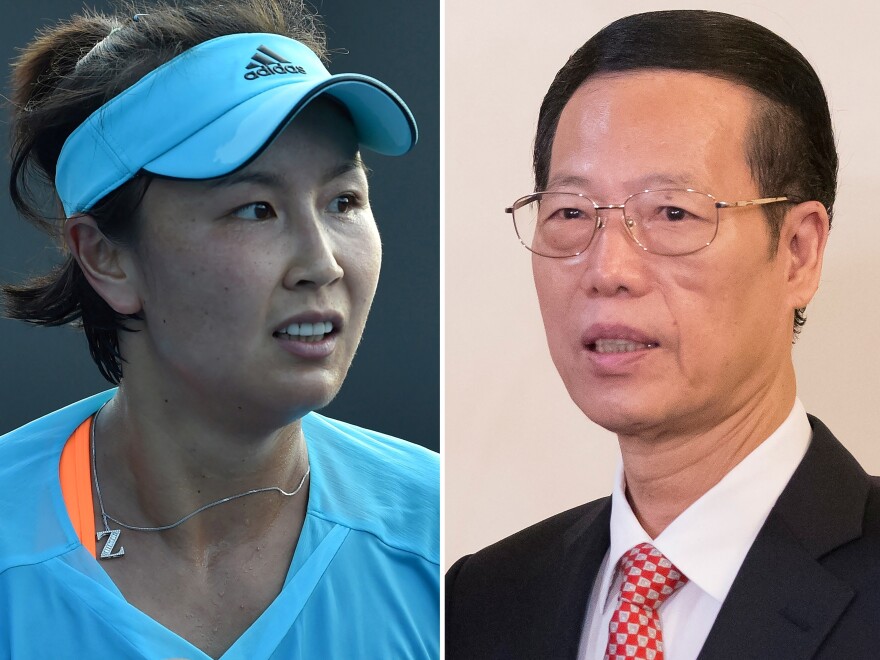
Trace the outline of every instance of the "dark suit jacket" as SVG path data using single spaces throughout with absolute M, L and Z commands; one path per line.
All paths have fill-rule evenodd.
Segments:
M 839 660 L 880 659 L 880 479 L 869 477 L 823 424 L 812 416 L 813 438 L 806 455 L 777 502 L 748 553 L 699 656 L 701 660 L 729 659 L 796 660 L 815 658 Z M 610 498 L 604 498 L 549 518 L 456 563 L 446 575 L 446 656 L 449 660 L 506 658 L 541 659 L 576 658 L 591 588 L 609 544 Z

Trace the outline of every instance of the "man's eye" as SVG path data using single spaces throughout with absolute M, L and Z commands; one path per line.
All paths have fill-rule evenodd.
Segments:
M 689 214 L 684 209 L 675 207 L 666 207 L 663 214 L 666 220 L 673 221 L 678 221 L 683 220 L 687 218 Z
M 255 202 L 241 207 L 233 211 L 232 215 L 241 219 L 254 220 L 266 220 L 275 217 L 275 212 L 271 204 L 264 202 Z
M 541 221 L 545 222 L 552 221 L 575 221 L 588 219 L 588 214 L 582 209 L 571 207 L 562 207 L 564 208 L 544 209 L 540 211 L 542 217 Z

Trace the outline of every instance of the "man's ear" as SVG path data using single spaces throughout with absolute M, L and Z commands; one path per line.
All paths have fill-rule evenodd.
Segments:
M 780 250 L 785 261 L 789 300 L 791 308 L 801 308 L 806 306 L 815 294 L 819 284 L 825 249 L 830 229 L 829 215 L 825 207 L 819 201 L 809 201 L 797 205 L 787 214 L 780 236 Z
M 142 306 L 137 287 L 137 275 L 130 252 L 108 239 L 98 227 L 93 217 L 86 215 L 77 215 L 66 220 L 64 227 L 64 237 L 71 254 L 76 260 L 90 285 L 112 309 L 121 314 L 135 314 L 141 311 Z

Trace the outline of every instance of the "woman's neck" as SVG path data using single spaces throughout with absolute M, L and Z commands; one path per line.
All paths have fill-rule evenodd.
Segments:
M 276 486 L 286 491 L 294 491 L 308 469 L 308 456 L 300 422 L 296 421 L 276 429 L 250 427 L 200 413 L 199 407 L 141 392 L 125 383 L 99 415 L 94 428 L 96 466 L 106 512 L 130 525 L 156 527 L 174 523 L 204 505 L 255 489 Z M 237 540 L 261 535 L 273 525 L 284 507 L 301 509 L 304 516 L 308 481 L 302 491 L 292 499 L 273 491 L 250 495 L 210 508 L 173 530 L 163 533 L 174 545 L 197 554 L 221 541 L 234 544 Z M 292 506 L 290 499 L 298 501 L 303 506 Z

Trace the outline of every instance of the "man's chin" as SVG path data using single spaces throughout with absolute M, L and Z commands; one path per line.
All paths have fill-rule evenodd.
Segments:
M 607 430 L 620 436 L 640 436 L 647 435 L 663 427 L 670 420 L 659 411 L 633 401 L 618 402 L 620 401 L 598 402 L 593 400 L 582 403 L 576 401 L 581 411 L 594 423 Z

